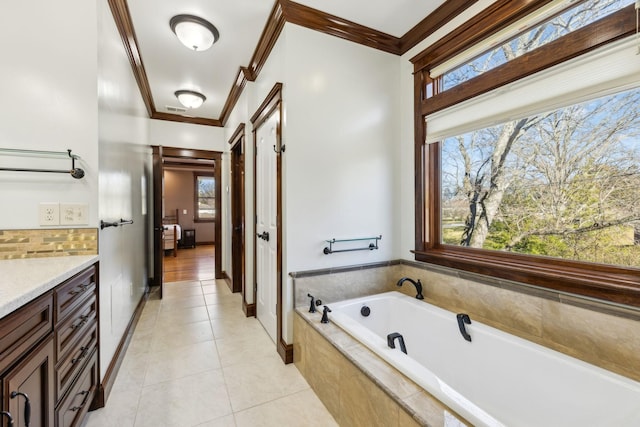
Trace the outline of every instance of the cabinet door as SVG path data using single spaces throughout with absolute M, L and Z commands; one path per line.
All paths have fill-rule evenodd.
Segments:
M 30 407 L 30 427 L 53 427 L 54 401 L 53 379 L 54 359 L 54 353 L 53 338 L 49 337 L 22 361 L 4 374 L 2 378 L 3 408 L 8 409 L 14 418 L 14 427 L 26 427 L 26 400 L 28 396 Z

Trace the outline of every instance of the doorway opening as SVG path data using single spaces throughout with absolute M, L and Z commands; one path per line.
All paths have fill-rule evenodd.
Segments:
M 154 197 L 154 279 L 153 284 L 160 287 L 160 296 L 162 296 L 164 283 L 176 281 L 217 279 L 223 277 L 221 269 L 221 248 L 216 249 L 216 242 L 221 242 L 221 223 L 220 219 L 221 207 L 221 153 L 212 151 L 175 148 L 171 147 L 152 146 L 153 151 Z

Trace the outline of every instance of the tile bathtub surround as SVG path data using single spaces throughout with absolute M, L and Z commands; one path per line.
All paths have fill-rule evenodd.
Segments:
M 402 276 L 422 280 L 425 301 L 455 313 L 463 312 L 469 314 L 472 319 L 635 380 L 640 380 L 640 310 L 632 307 L 623 307 L 577 297 L 457 270 L 410 261 L 403 261 L 373 268 L 352 268 L 336 272 L 332 270 L 293 274 L 296 307 L 303 309 L 309 305 L 308 292 L 327 303 L 389 291 L 399 291 L 415 297 L 415 288 L 408 283 L 399 288 L 395 284 Z
M 400 262 L 391 262 L 352 267 L 348 267 L 299 273 L 292 273 L 294 284 L 295 307 L 309 306 L 310 298 L 306 295 L 310 294 L 324 303 L 334 302 L 389 291 L 389 285 L 394 279 L 395 270 L 390 267 Z
M 272 341 L 257 319 L 244 317 L 240 293 L 232 294 L 225 281 L 203 280 L 197 281 L 166 283 L 162 301 L 154 293 L 146 303 L 135 330 L 105 407 L 89 413 L 84 427 L 202 427 L 307 426 L 328 427 L 337 425 L 295 366 L 283 364 Z
M 39 229 L 17 230 L 0 230 L 0 260 L 5 259 L 33 258 L 54 257 L 78 255 L 96 255 L 98 251 L 98 228 L 71 228 L 69 229 Z
M 400 265 L 397 274 L 422 280 L 424 288 L 425 301 L 456 313 L 463 312 L 480 322 L 635 380 L 640 382 L 640 319 L 633 309 L 620 308 L 617 313 L 615 307 L 589 309 L 587 304 L 576 305 L 574 300 L 558 295 L 556 299 L 547 295 L 541 296 L 528 287 L 525 292 L 518 292 L 510 288 L 481 284 L 468 279 L 407 265 Z
M 350 426 L 361 425 L 396 426 L 428 426 L 467 425 L 463 419 L 370 351 L 352 338 L 338 327 L 330 323 L 325 325 L 319 322 L 319 315 L 297 310 L 294 319 L 294 362 L 315 392 L 340 425 Z M 453 419 L 460 424 L 449 424 Z

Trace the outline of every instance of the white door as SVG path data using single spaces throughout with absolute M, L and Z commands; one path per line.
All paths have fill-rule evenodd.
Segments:
M 256 311 L 257 317 L 271 337 L 273 341 L 277 341 L 277 267 L 278 230 L 277 225 L 277 155 L 273 147 L 278 146 L 277 139 L 279 114 L 275 113 L 256 130 L 256 282 L 257 286 L 256 295 Z

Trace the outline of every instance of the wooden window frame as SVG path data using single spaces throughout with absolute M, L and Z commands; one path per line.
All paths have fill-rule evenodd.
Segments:
M 460 52 L 472 42 L 476 43 L 548 2 L 542 1 L 498 0 L 495 4 L 446 38 L 423 51 L 412 59 L 414 67 L 415 187 L 415 260 L 436 264 L 553 290 L 620 304 L 640 307 L 640 269 L 567 260 L 562 259 L 447 245 L 441 244 L 440 219 L 440 143 L 426 144 L 426 131 L 425 116 L 553 66 L 635 33 L 635 13 L 631 5 L 531 52 L 444 92 L 439 91 L 439 79 L 432 80 L 429 75 L 430 69 Z
M 199 218 L 199 207 L 198 178 L 201 177 L 208 177 L 214 179 L 214 183 L 216 178 L 214 173 L 204 172 L 194 172 L 194 223 L 210 223 L 215 222 L 218 212 L 215 212 L 214 218 Z M 215 205 L 215 195 L 214 197 L 214 207 Z

